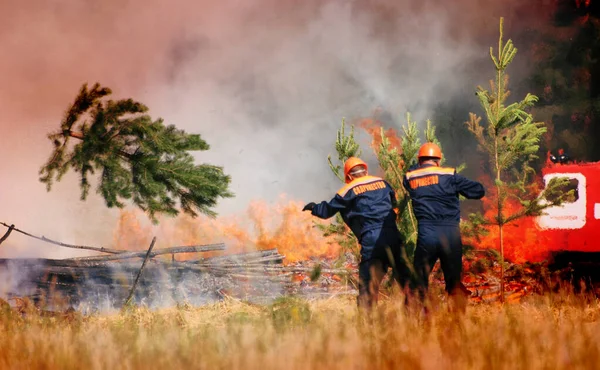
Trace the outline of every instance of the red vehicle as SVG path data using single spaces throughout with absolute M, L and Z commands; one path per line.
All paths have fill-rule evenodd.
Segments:
M 571 180 L 569 185 L 565 191 L 575 189 L 575 198 L 573 202 L 566 203 L 561 206 L 546 209 L 546 214 L 536 218 L 536 223 L 540 230 L 540 241 L 547 245 L 547 249 L 550 253 L 554 266 L 558 268 L 564 267 L 569 264 L 585 265 L 593 262 L 600 261 L 600 162 L 586 163 L 568 163 L 562 164 L 553 157 L 553 161 L 548 164 L 542 171 L 544 183 L 548 183 L 554 177 L 567 177 Z

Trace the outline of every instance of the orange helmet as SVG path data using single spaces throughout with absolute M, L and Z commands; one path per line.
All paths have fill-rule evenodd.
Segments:
M 349 157 L 346 161 L 344 165 L 344 176 L 346 183 L 349 183 L 350 181 L 348 177 L 349 174 L 352 169 L 357 166 L 361 165 L 365 167 L 368 171 L 368 167 L 366 163 L 362 160 L 358 158 L 354 157 Z
M 418 158 L 426 157 L 433 158 L 441 159 L 442 157 L 442 153 L 440 147 L 434 143 L 430 142 L 423 144 L 420 148 L 418 154 Z

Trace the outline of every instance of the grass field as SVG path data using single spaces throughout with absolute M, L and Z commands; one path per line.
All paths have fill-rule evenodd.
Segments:
M 0 369 L 163 369 L 167 368 L 210 369 L 381 369 L 395 368 L 416 369 L 553 369 L 598 368 L 600 361 L 600 307 L 596 299 L 562 294 L 531 298 L 518 304 L 494 305 L 479 304 L 469 306 L 466 316 L 458 317 L 450 315 L 442 301 L 428 322 L 405 314 L 399 298 L 382 301 L 369 321 L 357 313 L 354 297 L 339 297 L 322 300 L 308 301 L 286 298 L 267 306 L 252 305 L 232 299 L 211 306 L 199 307 L 182 306 L 158 311 L 136 308 L 109 315 L 82 316 L 74 312 L 50 318 L 33 312 L 19 313 L 7 307 L 3 308 L 0 323 Z

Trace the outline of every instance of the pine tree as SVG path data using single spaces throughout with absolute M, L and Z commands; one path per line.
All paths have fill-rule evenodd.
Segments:
M 503 18 L 500 18 L 500 32 L 497 57 L 490 46 L 490 55 L 496 70 L 495 80 L 490 81 L 490 91 L 478 86 L 476 94 L 487 118 L 487 128 L 481 125 L 482 118 L 471 112 L 466 125 L 475 136 L 480 150 L 487 155 L 489 161 L 491 176 L 494 180 L 495 193 L 486 195 L 494 197 L 497 213 L 493 219 L 486 221 L 480 213 L 471 219 L 481 225 L 493 225 L 498 228 L 501 272 L 501 300 L 504 301 L 504 242 L 503 237 L 504 225 L 523 217 L 540 215 L 547 207 L 559 205 L 573 195 L 572 191 L 563 194 L 561 190 L 568 182 L 567 178 L 553 179 L 539 196 L 535 191 L 535 173 L 531 166 L 532 161 L 538 158 L 539 143 L 546 130 L 544 122 L 534 122 L 533 116 L 526 111 L 536 103 L 539 98 L 528 93 L 523 100 L 505 106 L 507 98 L 509 97 L 507 67 L 513 60 L 517 51 L 511 40 L 503 43 Z M 506 209 L 507 202 L 511 200 L 518 202 L 518 208 L 512 212 Z
M 417 222 L 413 212 L 411 202 L 407 192 L 403 185 L 404 174 L 417 163 L 417 154 L 421 145 L 417 123 L 411 119 L 411 114 L 407 113 L 406 118 L 407 124 L 402 126 L 403 134 L 400 138 L 400 147 L 393 145 L 388 134 L 381 126 L 379 132 L 378 145 L 374 149 L 377 156 L 379 166 L 383 173 L 383 177 L 396 191 L 398 213 L 397 224 L 405 243 L 408 261 L 412 259 L 417 239 Z M 360 156 L 361 150 L 354 137 L 354 129 L 352 125 L 350 135 L 345 134 L 345 121 L 342 121 L 342 126 L 338 131 L 335 146 L 338 157 L 339 163 L 335 165 L 329 155 L 328 161 L 332 171 L 343 183 L 344 177 L 341 169 L 346 159 L 352 156 Z M 326 236 L 336 235 L 338 243 L 350 250 L 358 257 L 360 249 L 356 238 L 344 224 L 338 213 L 335 223 L 328 225 L 318 225 Z M 442 147 L 435 134 L 435 127 L 428 120 L 424 134 L 427 142 L 434 142 Z M 375 173 L 374 169 L 368 172 Z
M 334 164 L 331 155 L 328 156 L 328 163 L 332 172 L 341 182 L 345 182 L 343 170 L 343 166 L 346 160 L 351 157 L 359 157 L 362 153 L 359 145 L 356 141 L 354 135 L 354 126 L 351 127 L 350 134 L 346 135 L 346 124 L 343 118 L 340 128 L 337 133 L 335 147 L 337 154 L 338 164 Z M 337 243 L 342 247 L 341 251 L 342 255 L 348 252 L 352 254 L 356 260 L 360 255 L 360 247 L 357 239 L 351 231 L 345 224 L 340 214 L 338 212 L 333 223 L 327 224 L 316 223 L 316 226 L 322 231 L 324 236 L 334 236 Z
M 417 223 L 409 196 L 403 184 L 403 176 L 415 162 L 417 153 L 420 146 L 419 131 L 417 127 L 417 123 L 411 120 L 410 112 L 406 114 L 407 124 L 402 126 L 403 134 L 401 138 L 401 147 L 399 148 L 392 146 L 390 140 L 385 134 L 383 127 L 380 128 L 380 145 L 376 152 L 380 166 L 383 170 L 385 179 L 396 191 L 398 213 L 397 224 L 400 231 L 403 236 L 406 247 L 407 254 L 412 257 L 416 246 L 417 230 Z M 428 121 L 428 130 L 430 129 L 430 125 Z
M 413 211 L 412 204 L 407 189 L 404 188 L 403 181 L 404 176 L 412 167 L 416 166 L 418 160 L 417 155 L 421 144 L 417 122 L 411 120 L 411 113 L 407 113 L 406 118 L 407 124 L 402 126 L 402 136 L 400 137 L 401 147 L 397 148 L 392 145 L 390 139 L 385 133 L 383 127 L 380 128 L 380 138 L 381 142 L 376 152 L 379 164 L 384 173 L 384 178 L 396 190 L 397 202 L 399 213 L 397 223 L 399 229 L 404 238 L 408 258 L 412 259 L 417 242 L 418 228 L 418 224 Z M 430 120 L 426 120 L 426 127 L 424 131 L 425 141 L 435 143 L 442 149 L 442 143 L 437 139 L 436 132 L 436 128 L 432 124 Z M 457 169 L 458 172 L 463 171 L 464 165 L 460 165 Z M 442 158 L 440 164 L 445 163 L 445 158 Z
M 209 145 L 197 134 L 189 134 L 171 125 L 165 126 L 162 119 L 153 120 L 146 113 L 149 108 L 131 99 L 113 101 L 102 99 L 111 94 L 111 90 L 96 84 L 90 89 L 84 84 L 74 102 L 67 111 L 58 131 L 47 135 L 54 145 L 54 151 L 40 171 L 40 179 L 50 191 L 54 182 L 59 181 L 71 169 L 80 174 L 81 199 L 86 200 L 91 186 L 90 179 L 96 172 L 100 173 L 97 191 L 104 199 L 107 207 L 123 207 L 126 200 L 130 200 L 149 215 L 155 223 L 157 214 L 177 215 L 181 211 L 193 216 L 199 213 L 215 217 L 215 213 L 211 208 L 215 206 L 218 198 L 234 196 L 228 189 L 230 177 L 224 174 L 222 168 L 207 164 L 196 165 L 190 151 L 209 150 Z
M 340 181 L 345 182 L 345 179 L 343 171 L 343 165 L 348 158 L 353 157 L 359 157 L 362 153 L 359 145 L 354 138 L 354 126 L 351 127 L 350 135 L 346 135 L 345 130 L 346 128 L 345 119 L 342 119 L 341 127 L 338 131 L 335 146 L 336 151 L 338 155 L 338 164 L 333 163 L 331 155 L 328 155 L 328 163 L 332 171 Z

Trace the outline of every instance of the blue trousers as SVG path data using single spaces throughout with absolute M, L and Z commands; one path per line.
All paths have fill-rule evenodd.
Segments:
M 428 289 L 429 276 L 433 267 L 439 258 L 446 286 L 445 289 L 451 295 L 459 293 L 464 291 L 461 281 L 462 265 L 462 244 L 459 225 L 441 225 L 419 224 L 418 231 L 418 238 L 414 256 L 414 265 L 419 293 L 424 297 Z
M 404 251 L 404 245 L 401 235 L 396 227 L 383 227 L 366 231 L 362 234 L 360 239 L 361 245 L 361 260 L 359 266 L 359 290 L 358 303 L 359 307 L 369 308 L 377 302 L 379 285 L 388 268 L 392 267 L 395 280 L 399 283 L 401 288 L 406 289 L 410 275 Z

